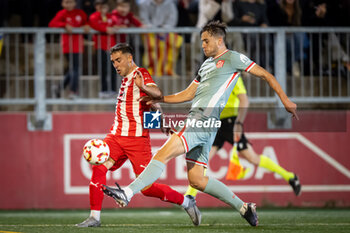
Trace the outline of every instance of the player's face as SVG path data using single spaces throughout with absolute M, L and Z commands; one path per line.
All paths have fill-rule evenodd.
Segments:
M 126 76 L 132 71 L 133 65 L 132 55 L 128 53 L 123 53 L 119 51 L 117 52 L 115 52 L 110 55 L 111 61 L 118 74 L 124 77 Z
M 106 15 L 108 13 L 109 9 L 109 8 L 108 4 L 99 4 L 95 6 L 96 10 L 96 11 L 100 12 L 102 15 Z
M 126 3 L 119 3 L 117 6 L 117 10 L 120 15 L 125 16 L 130 12 L 130 4 L 125 2 Z
M 63 0 L 62 3 L 62 7 L 67 10 L 70 11 L 74 9 L 76 5 L 76 4 L 75 0 Z
M 215 37 L 211 35 L 206 31 L 201 34 L 201 36 L 202 46 L 204 54 L 208 57 L 214 57 L 217 55 L 218 51 L 218 45 L 219 43 L 218 38 Z

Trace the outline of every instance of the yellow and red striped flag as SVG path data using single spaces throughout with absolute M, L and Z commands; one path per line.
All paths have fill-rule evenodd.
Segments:
M 175 65 L 178 57 L 179 49 L 183 42 L 183 37 L 175 33 L 170 33 L 166 34 L 163 33 L 159 34 L 147 34 L 143 35 L 143 41 L 145 49 L 143 57 L 143 66 L 147 68 L 151 75 L 160 76 L 167 75 L 172 76 L 176 76 L 175 69 Z
M 2 53 L 3 42 L 3 38 L 4 38 L 3 34 L 0 33 L 0 57 Z
M 229 166 L 226 176 L 226 180 L 234 180 L 243 179 L 249 171 L 250 170 L 249 168 L 245 168 L 240 164 L 237 149 L 237 144 L 235 143 L 232 150 L 232 154 L 230 159 Z

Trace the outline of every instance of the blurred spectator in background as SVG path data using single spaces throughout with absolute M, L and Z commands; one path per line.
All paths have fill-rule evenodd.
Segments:
M 199 0 L 198 13 L 198 17 L 196 25 L 197 28 L 201 28 L 205 25 L 210 21 L 214 20 L 218 20 L 227 24 L 229 22 L 233 20 L 234 14 L 233 16 L 232 0 Z M 192 46 L 195 46 L 196 50 L 196 58 L 195 62 L 197 68 L 203 62 L 204 54 L 201 52 L 202 48 L 202 44 L 200 40 L 200 35 L 197 33 L 193 33 L 192 38 Z M 227 36 L 226 39 L 232 38 L 232 36 Z
M 178 17 L 178 12 L 175 4 L 173 0 L 145 0 L 140 6 L 140 10 L 139 12 L 141 20 L 147 27 L 173 28 L 177 25 Z
M 199 0 L 199 9 L 198 20 L 196 26 L 197 28 L 201 28 L 209 22 L 209 21 L 214 20 L 219 20 L 222 22 L 227 23 L 233 20 L 232 2 L 231 0 Z
M 116 0 L 116 7 L 112 12 L 113 15 L 116 19 L 116 26 L 119 28 L 136 27 L 140 27 L 142 26 L 142 22 L 136 17 L 134 15 L 130 10 L 131 10 L 131 1 L 129 0 Z M 126 42 L 126 35 L 124 34 L 118 34 L 117 37 L 117 43 L 122 43 Z
M 300 7 L 299 0 L 281 0 L 280 2 L 270 6 L 268 9 L 268 15 L 270 26 L 291 26 L 296 27 L 301 26 L 302 12 Z M 286 38 L 287 60 L 287 72 L 292 75 L 298 77 L 300 76 L 300 67 L 298 62 L 304 61 L 304 39 L 307 40 L 305 33 L 287 33 Z
M 74 99 L 78 97 L 79 71 L 79 58 L 83 52 L 83 35 L 79 34 L 72 34 L 72 29 L 75 28 L 84 27 L 85 32 L 87 32 L 89 28 L 87 23 L 87 16 L 84 11 L 79 9 L 75 9 L 76 4 L 76 0 L 62 0 L 62 4 L 63 10 L 59 11 L 49 24 L 49 27 L 59 27 L 64 28 L 68 33 L 62 34 L 61 41 L 63 52 L 68 63 L 68 68 L 64 80 L 63 84 L 63 88 L 66 88 L 70 83 L 70 89 L 69 98 Z M 61 84 L 57 91 L 58 96 L 60 96 L 61 88 Z
M 195 26 L 197 21 L 198 7 L 198 0 L 176 0 L 177 4 L 178 16 L 178 21 L 177 26 L 180 27 L 191 27 Z
M 8 0 L 1 0 L 0 3 L 0 27 L 4 27 L 6 26 L 9 15 L 9 9 Z
M 167 75 L 172 76 L 176 76 L 175 70 L 174 70 L 178 55 L 178 51 L 182 44 L 183 38 L 179 35 L 175 33 L 167 33 L 153 34 L 149 33 L 143 36 L 144 49 L 143 64 L 148 70 L 151 75 L 160 76 Z M 178 19 L 178 12 L 174 0 L 145 0 L 140 6 L 140 16 L 141 20 L 146 27 L 155 28 L 173 28 L 177 25 Z
M 128 0 L 128 1 L 130 5 L 130 10 L 129 10 L 135 17 L 139 19 L 139 5 L 141 4 L 139 0 Z M 110 6 L 112 6 L 113 9 L 115 9 L 118 2 L 117 0 L 109 0 Z
M 267 8 L 264 0 L 236 0 L 234 3 L 234 18 L 229 25 L 233 26 L 248 27 L 268 27 Z M 256 33 L 249 33 L 247 34 L 243 34 L 243 40 L 245 44 L 245 53 L 258 63 L 265 64 L 268 70 L 272 66 L 272 59 L 269 60 L 271 63 L 267 65 L 267 61 L 265 52 L 268 48 L 268 51 L 273 51 L 270 49 L 271 43 L 266 46 L 265 40 L 267 39 L 268 34 L 265 35 Z
M 47 27 L 49 22 L 61 8 L 60 1 L 54 0 L 30 0 L 32 1 L 24 0 L 0 0 L 0 26 L 6 26 L 31 27 L 36 26 L 43 27 Z M 16 21 L 14 15 L 21 16 Z
M 94 1 L 95 0 L 77 0 L 77 8 L 82 10 L 86 13 L 88 17 L 93 13 L 95 12 Z
M 328 8 L 327 3 L 328 0 L 301 0 L 302 12 L 303 12 L 302 19 L 302 25 L 305 26 L 328 26 L 331 24 L 330 13 Z
M 268 25 L 267 11 L 266 6 L 264 0 L 239 0 L 235 2 L 234 7 L 234 12 L 235 16 L 234 21 L 235 25 L 240 26 L 248 26 L 263 27 L 267 27 Z
M 196 25 L 198 12 L 198 0 L 176 0 L 177 4 L 178 16 L 178 20 L 177 27 L 192 27 Z M 185 41 L 186 43 L 190 42 L 191 38 L 191 35 L 187 34 L 185 34 Z
M 335 72 L 339 69 L 343 72 L 350 68 L 349 59 L 349 55 L 344 50 L 341 41 L 344 41 L 342 36 L 340 39 L 335 33 L 309 33 L 310 41 L 312 44 L 312 51 L 309 55 L 309 59 L 313 61 L 313 69 L 308 70 L 306 71 L 315 74 Z M 303 26 L 321 27 L 324 26 L 339 26 L 344 25 L 342 21 L 349 22 L 348 16 L 344 18 L 343 1 L 341 0 L 302 0 L 302 7 L 303 13 L 302 22 Z M 320 62 L 320 55 L 325 58 L 330 49 L 331 54 L 328 54 L 331 58 L 332 64 L 329 64 L 327 59 L 322 59 L 322 65 Z M 337 67 L 339 63 L 341 63 L 341 67 Z
M 117 22 L 116 17 L 109 13 L 109 6 L 107 0 L 95 0 L 94 4 L 97 11 L 90 15 L 89 19 L 89 23 L 92 28 L 102 33 L 100 34 L 94 34 L 93 38 L 95 49 L 97 50 L 98 70 L 101 77 L 101 91 L 99 94 L 99 98 L 107 98 L 115 96 L 116 92 L 116 72 L 110 61 L 110 56 L 109 52 L 110 48 L 116 44 L 116 38 L 115 34 L 117 30 L 116 26 L 115 26 Z

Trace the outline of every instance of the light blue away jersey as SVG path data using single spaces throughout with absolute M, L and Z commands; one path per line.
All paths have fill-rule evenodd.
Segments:
M 220 114 L 224 107 L 237 81 L 241 71 L 248 71 L 256 64 L 244 55 L 235 51 L 227 50 L 226 51 L 214 58 L 211 57 L 205 60 L 198 72 L 197 78 L 193 81 L 199 83 L 196 93 L 191 106 L 190 114 L 199 113 L 205 118 L 210 117 L 220 119 Z

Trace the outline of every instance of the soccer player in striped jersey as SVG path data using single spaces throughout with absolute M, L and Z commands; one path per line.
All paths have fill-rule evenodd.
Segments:
M 104 139 L 110 149 L 110 157 L 106 162 L 101 165 L 95 165 L 92 169 L 92 175 L 89 187 L 91 213 L 89 217 L 84 221 L 76 226 L 81 227 L 97 227 L 101 225 L 100 218 L 100 214 L 104 195 L 101 189 L 106 183 L 106 174 L 108 170 L 114 171 L 122 166 L 128 158 L 131 162 L 136 178 L 141 173 L 152 159 L 149 131 L 143 127 L 143 112 L 150 110 L 150 106 L 145 103 L 138 100 L 141 97 L 149 96 L 158 99 L 162 98 L 162 93 L 155 83 L 146 69 L 138 67 L 133 60 L 133 50 L 131 46 L 125 43 L 120 43 L 111 48 L 111 52 L 110 58 L 118 74 L 123 78 L 117 99 L 116 110 L 114 123 L 109 134 Z M 199 225 L 201 220 L 201 215 L 193 198 L 184 196 L 167 185 L 153 182 L 140 190 L 143 195 L 158 198 L 164 201 L 182 206 L 189 215 L 194 225 Z M 160 107 L 154 106 L 159 109 Z
M 215 119 L 219 121 L 221 112 L 225 105 L 237 81 L 241 71 L 249 72 L 267 81 L 280 98 L 287 111 L 297 118 L 296 109 L 296 104 L 289 100 L 289 99 L 273 75 L 252 61 L 244 55 L 237 52 L 228 50 L 225 45 L 226 25 L 217 21 L 206 24 L 201 31 L 201 38 L 203 51 L 208 58 L 204 62 L 200 68 L 196 77 L 190 85 L 184 90 L 176 94 L 165 96 L 160 99 L 152 98 L 149 96 L 141 99 L 149 104 L 157 102 L 174 103 L 180 103 L 192 100 L 192 105 L 187 120 L 197 122 L 196 126 L 205 124 L 208 120 Z M 226 203 L 237 210 L 248 222 L 252 226 L 258 226 L 258 219 L 254 203 L 245 203 L 224 184 L 216 179 L 205 176 L 204 171 L 208 161 L 209 153 L 217 131 L 211 128 L 197 127 L 190 127 L 184 127 L 171 135 L 167 141 L 155 155 L 144 171 L 128 186 L 122 189 L 104 186 L 104 192 L 115 199 L 121 206 L 125 206 L 130 202 L 132 197 L 146 186 L 152 183 L 160 177 L 168 161 L 180 155 L 186 153 L 188 179 L 191 186 L 212 196 Z
M 220 118 L 222 124 L 216 135 L 213 145 L 209 153 L 209 160 L 213 157 L 226 141 L 232 145 L 236 143 L 233 153 L 239 152 L 240 155 L 254 165 L 259 166 L 276 173 L 280 175 L 284 180 L 290 184 L 296 196 L 300 195 L 301 189 L 301 185 L 299 181 L 298 176 L 293 173 L 288 171 L 263 154 L 259 155 L 255 152 L 245 135 L 243 127 L 245 118 L 247 114 L 249 103 L 247 92 L 241 77 L 240 76 L 236 84 L 236 85 L 230 95 L 225 107 L 221 113 Z M 230 161 L 229 170 L 226 179 L 236 180 L 243 178 L 246 172 L 241 165 L 233 163 L 235 162 Z M 196 196 L 198 191 L 190 186 L 189 186 L 184 196 L 190 195 L 194 197 Z

